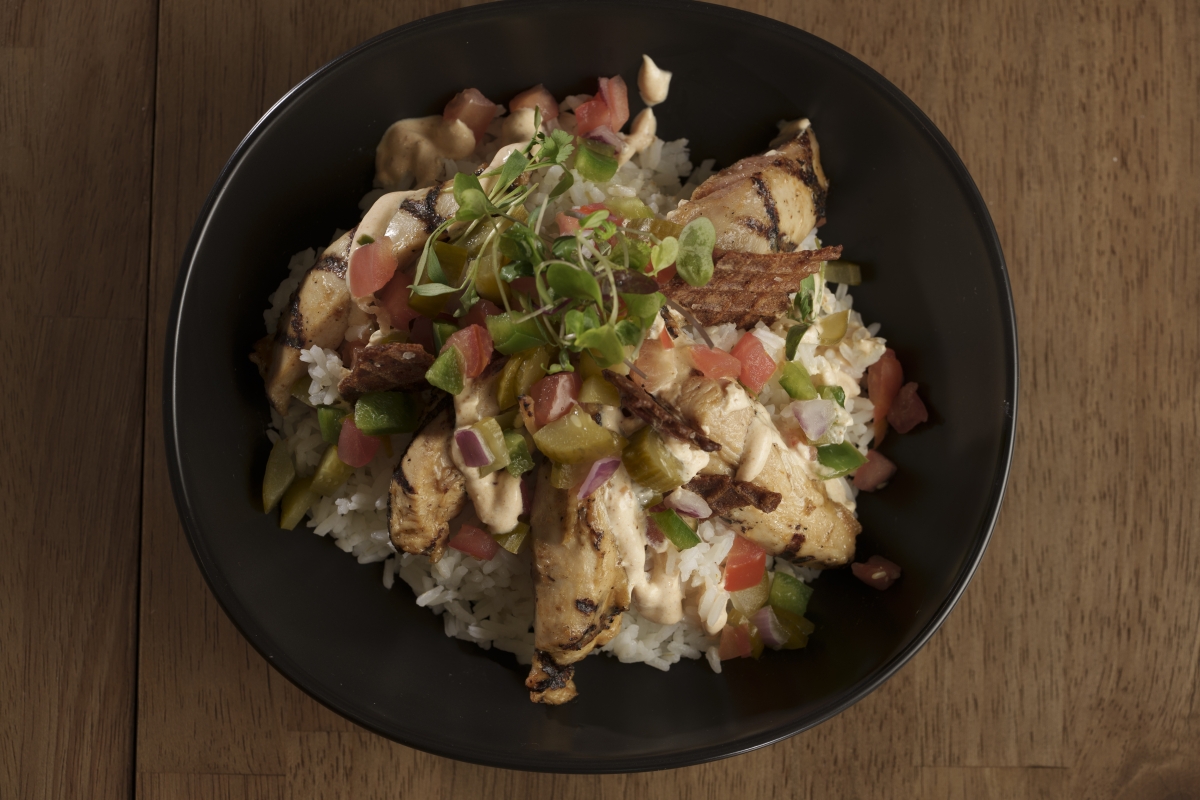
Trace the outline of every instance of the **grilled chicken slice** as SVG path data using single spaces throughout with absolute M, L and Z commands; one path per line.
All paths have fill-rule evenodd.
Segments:
M 663 294 L 687 309 L 706 327 L 730 322 L 740 329 L 749 329 L 760 321 L 769 324 L 786 315 L 791 307 L 790 294 L 797 292 L 804 277 L 819 272 L 822 262 L 839 258 L 842 247 L 834 246 L 811 251 L 807 250 L 785 253 L 746 253 L 732 252 L 714 253 L 714 272 L 709 282 L 702 287 L 693 287 L 677 275 L 662 287 Z
M 351 301 L 346 279 L 349 254 L 353 233 L 353 229 L 332 243 L 305 275 L 280 319 L 265 380 L 268 397 L 274 408 L 281 414 L 285 414 L 290 403 L 292 385 L 307 374 L 307 366 L 300 359 L 301 350 L 317 345 L 326 348 L 338 348 L 343 341 L 350 316 Z
M 684 380 L 674 403 L 682 414 L 723 447 L 711 457 L 707 473 L 733 475 L 736 480 L 751 482 L 764 490 L 782 495 L 775 510 L 767 513 L 752 505 L 730 509 L 720 516 L 743 535 L 763 546 L 768 552 L 801 563 L 814 562 L 813 566 L 832 567 L 847 563 L 854 555 L 855 539 L 862 527 L 850 511 L 827 496 L 822 482 L 808 476 L 802 456 L 784 442 L 764 406 L 751 399 L 740 385 L 693 375 Z
M 545 687 L 564 689 L 572 677 L 564 670 L 588 655 L 596 647 L 610 639 L 619 630 L 621 615 L 629 607 L 630 597 L 626 574 L 620 563 L 620 554 L 608 501 L 609 483 L 582 500 L 568 491 L 555 488 L 550 482 L 550 466 L 545 463 L 539 471 L 531 521 L 535 575 L 535 663 L 526 682 L 534 702 L 562 703 L 574 696 L 573 683 L 570 692 L 550 692 Z M 557 677 L 557 685 L 546 684 L 548 674 Z M 549 662 L 557 671 L 546 669 Z
M 827 182 L 819 162 L 819 147 L 807 119 L 788 124 L 772 145 L 773 149 L 762 155 L 743 159 L 709 178 L 696 189 L 691 199 L 669 214 L 667 218 L 682 225 L 704 215 L 713 222 L 717 233 L 716 248 L 749 253 L 791 252 L 799 246 L 813 229 L 824 222 Z
M 404 552 L 427 555 L 435 563 L 442 557 L 449 537 L 449 522 L 463 510 L 466 498 L 465 478 L 451 460 L 450 447 L 453 431 L 451 402 L 446 398 L 432 409 L 414 436 L 394 472 L 389 491 L 388 522 L 392 545 Z
M 352 401 L 369 392 L 406 390 L 411 391 L 429 388 L 424 376 L 435 359 L 418 343 L 384 343 L 369 346 L 355 351 L 350 371 L 338 383 L 338 392 L 345 400 Z

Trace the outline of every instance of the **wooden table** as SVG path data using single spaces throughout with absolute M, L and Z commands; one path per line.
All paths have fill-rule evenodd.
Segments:
M 167 480 L 159 410 L 163 337 L 177 266 L 192 223 L 222 164 L 250 126 L 289 87 L 331 57 L 390 27 L 459 5 L 453 2 L 99 0 L 88 5 L 49 0 L 0 9 L 0 228 L 7 243 L 0 336 L 12 376 L 1 421 L 5 455 L 0 477 L 4 556 L 0 564 L 0 797 L 519 797 L 1200 797 L 1200 440 L 1200 276 L 1194 255 L 1200 248 L 1200 10 L 1193 2 L 866 0 L 746 0 L 734 4 L 785 20 L 847 49 L 899 85 L 943 130 L 962 156 L 988 203 L 1008 257 L 1020 325 L 1022 392 L 1016 460 L 1003 513 L 981 570 L 946 625 L 896 677 L 864 701 L 813 731 L 737 759 L 672 772 L 599 778 L 521 774 L 443 760 L 390 743 L 322 709 L 271 669 L 237 633 L 207 590 L 181 533 Z

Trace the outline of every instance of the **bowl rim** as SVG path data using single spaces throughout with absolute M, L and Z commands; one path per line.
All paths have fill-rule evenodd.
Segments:
M 330 710 L 383 737 L 434 755 L 491 767 L 540 772 L 603 774 L 635 772 L 691 766 L 743 754 L 781 741 L 819 725 L 865 698 L 902 668 L 940 628 L 976 572 L 996 526 L 1013 463 L 1019 394 L 1019 353 L 1014 302 L 1007 267 L 999 238 L 982 194 L 950 142 L 918 106 L 884 76 L 850 53 L 800 28 L 752 12 L 690 0 L 616 0 L 616 5 L 666 8 L 693 15 L 710 15 L 736 26 L 758 26 L 789 38 L 848 68 L 888 98 L 935 145 L 968 200 L 986 242 L 985 255 L 991 263 L 1000 303 L 1001 326 L 1004 333 L 1007 422 L 1002 426 L 996 477 L 990 488 L 985 513 L 966 560 L 949 591 L 926 624 L 910 642 L 851 691 L 804 720 L 780 725 L 763 732 L 676 752 L 595 761 L 556 754 L 552 757 L 497 757 L 494 751 L 479 747 L 449 747 L 403 736 L 343 709 L 355 707 L 309 673 L 302 665 L 273 648 L 274 641 L 253 620 L 223 577 L 206 546 L 183 475 L 177 436 L 176 380 L 180 314 L 194 269 L 199 245 L 234 172 L 262 133 L 310 88 L 343 65 L 385 41 L 453 20 L 511 14 L 561 4 L 556 0 L 509 0 L 505 2 L 455 9 L 418 19 L 371 37 L 312 72 L 278 99 L 247 132 L 222 168 L 199 213 L 184 250 L 168 318 L 163 359 L 162 408 L 166 456 L 174 501 L 190 548 L 205 581 L 225 614 L 251 646 L 288 681 Z

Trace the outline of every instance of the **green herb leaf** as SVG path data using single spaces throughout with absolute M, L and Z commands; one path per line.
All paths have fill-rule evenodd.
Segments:
M 357 238 L 357 244 L 361 246 L 369 244 L 374 243 L 375 239 L 367 234 L 363 234 Z
M 472 221 L 499 212 L 480 189 L 468 188 L 462 192 L 462 196 L 459 200 L 459 208 L 455 216 L 456 221 Z
M 660 244 L 653 246 L 650 251 L 651 262 L 656 273 L 675 263 L 679 253 L 679 241 L 673 237 L 669 236 L 662 240 Z
M 544 142 L 543 149 L 539 155 L 554 164 L 563 165 L 574 150 L 573 139 L 572 135 L 561 129 L 557 129 L 551 133 L 550 138 Z
M 432 297 L 452 293 L 459 290 L 455 287 L 439 283 L 425 283 L 411 288 L 412 294 L 424 297 Z
M 593 275 L 583 270 L 561 263 L 552 263 L 547 270 L 547 282 L 556 296 L 582 300 L 591 300 L 599 305 L 603 303 L 598 283 Z
M 787 361 L 794 361 L 797 348 L 809 326 L 806 324 L 794 325 L 788 331 L 785 342 L 785 353 Z
M 637 239 L 633 239 L 622 234 L 618 238 L 617 246 L 614 250 L 614 255 L 618 261 L 623 261 L 626 256 L 628 257 L 628 265 L 630 269 L 641 273 L 651 261 L 651 247 L 649 243 Z
M 687 224 L 679 236 L 680 251 L 676 263 L 678 273 L 686 282 L 695 287 L 703 286 L 711 280 L 714 268 L 712 253 L 716 240 L 716 232 L 712 222 L 705 217 L 698 217 Z
M 551 199 L 559 197 L 569 189 L 574 184 L 574 175 L 569 171 L 565 171 L 560 179 L 548 196 Z
M 493 191 L 502 191 L 507 188 L 518 176 L 522 174 L 529 163 L 529 159 L 522 153 L 517 151 L 510 154 L 504 162 L 501 168 L 498 181 Z
M 608 218 L 610 212 L 606 209 L 599 209 L 592 212 L 580 220 L 580 229 L 592 229 Z
M 623 345 L 636 346 L 644 337 L 644 332 L 641 326 L 629 319 L 623 319 L 618 322 L 615 327 L 615 331 L 618 339 Z
M 581 177 L 596 184 L 608 181 L 615 175 L 618 165 L 613 148 L 609 145 L 580 138 L 580 144 L 576 156 L 575 166 Z
M 551 249 L 555 257 L 567 261 L 573 262 L 577 260 L 577 256 L 580 245 L 578 241 L 574 235 L 557 237 L 552 244 Z
M 625 303 L 629 316 L 637 319 L 641 326 L 647 327 L 651 325 L 665 301 L 665 297 L 662 293 L 656 292 L 652 294 L 621 294 L 621 298 Z
M 794 306 L 797 313 L 797 318 L 802 322 L 809 322 L 813 317 L 816 286 L 816 276 L 810 275 L 803 279 L 794 300 Z
M 520 277 L 533 277 L 533 267 L 528 261 L 516 261 L 503 265 L 498 272 L 499 277 L 507 283 L 510 283 Z
M 429 247 L 424 249 L 422 256 L 426 263 L 425 265 L 431 283 L 436 283 L 447 284 L 449 281 L 442 267 L 435 248 Z
M 463 201 L 463 195 L 469 189 L 474 189 L 482 193 L 482 187 L 477 177 L 473 174 L 460 172 L 455 174 L 453 181 L 453 193 L 456 200 L 460 206 Z
M 625 355 L 625 350 L 612 325 L 608 324 L 585 332 L 577 338 L 575 344 L 578 348 L 591 350 L 593 356 L 601 367 L 608 367 L 624 361 Z

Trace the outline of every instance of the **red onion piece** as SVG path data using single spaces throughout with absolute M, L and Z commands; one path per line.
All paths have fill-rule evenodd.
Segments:
M 615 151 L 619 153 L 625 148 L 625 141 L 607 125 L 601 125 L 587 132 L 586 137 L 587 138 L 603 142 L 614 147 Z
M 775 650 L 781 649 L 788 640 L 788 634 L 779 621 L 772 607 L 767 605 L 755 612 L 749 619 L 755 625 L 765 646 Z
M 580 487 L 579 496 L 582 499 L 587 497 L 606 482 L 617 470 L 621 464 L 621 459 L 613 456 L 599 459 L 593 463 Z
M 460 450 L 465 465 L 469 467 L 481 467 L 490 464 L 493 459 L 493 455 L 480 434 L 471 428 L 463 428 L 455 432 L 455 440 Z
M 819 439 L 826 433 L 836 417 L 836 406 L 834 401 L 821 399 L 795 401 L 791 405 L 792 413 L 804 431 L 805 435 L 812 441 Z
M 667 506 L 674 509 L 680 514 L 701 519 L 706 519 L 712 515 L 712 511 L 704 498 L 688 489 L 681 487 L 670 494 L 664 501 Z

